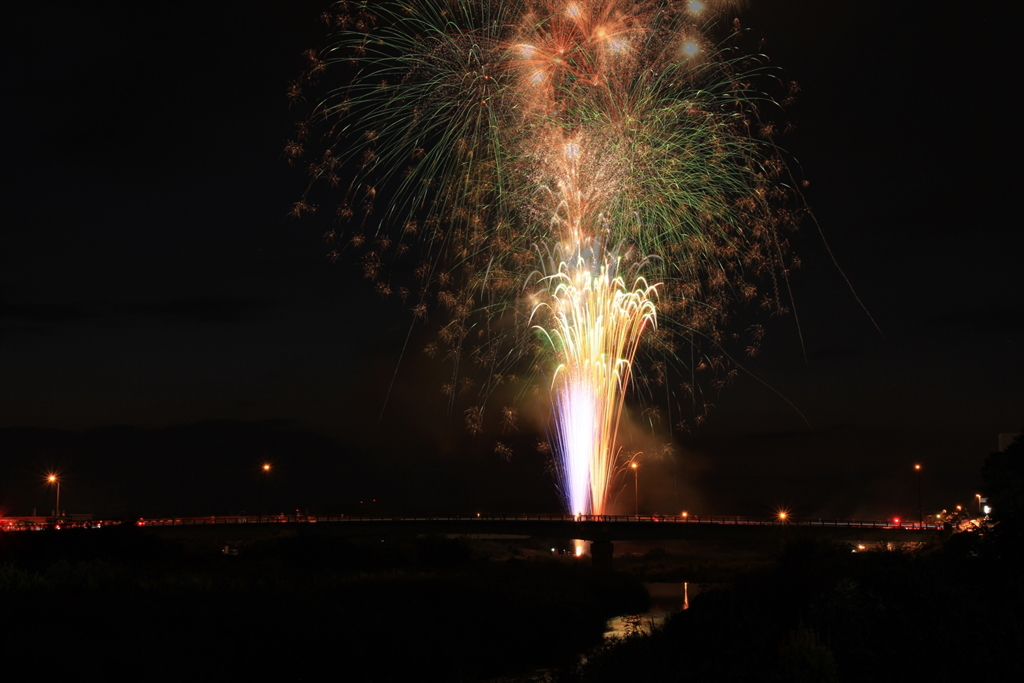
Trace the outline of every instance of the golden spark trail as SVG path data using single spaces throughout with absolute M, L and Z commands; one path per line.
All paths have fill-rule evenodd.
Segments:
M 551 295 L 550 310 L 552 321 L 546 333 L 552 342 L 558 363 L 551 386 L 554 405 L 554 448 L 566 505 L 572 514 L 604 514 L 609 485 L 615 470 L 617 452 L 616 438 L 633 361 L 644 329 L 657 323 L 654 298 L 658 285 L 649 285 L 640 277 L 630 290 L 622 278 L 613 274 L 618 264 L 613 254 L 597 253 L 589 263 L 582 255 L 566 265 L 563 261 L 558 273 L 547 278 Z

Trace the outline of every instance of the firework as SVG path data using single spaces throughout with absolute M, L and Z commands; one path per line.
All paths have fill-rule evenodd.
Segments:
M 542 332 L 549 337 L 558 362 L 551 391 L 555 398 L 554 437 L 558 471 L 568 509 L 573 514 L 602 513 L 605 509 L 605 497 L 616 462 L 616 435 L 632 364 L 644 329 L 655 322 L 654 287 L 640 279 L 629 289 L 621 278 L 614 276 L 614 254 L 605 254 L 596 265 L 578 254 L 574 263 L 562 263 L 558 273 L 550 278 L 549 329 L 542 327 Z
M 399 294 L 422 319 L 439 308 L 449 314 L 438 339 L 455 361 L 451 388 L 462 380 L 463 358 L 485 369 L 484 397 L 506 378 L 522 354 L 534 354 L 551 396 L 550 434 L 565 505 L 572 513 L 603 514 L 620 453 L 617 434 L 639 349 L 647 346 L 651 358 L 675 359 L 678 340 L 720 342 L 722 325 L 736 301 L 758 300 L 766 307 L 781 308 L 778 279 L 786 270 L 784 232 L 795 216 L 778 208 L 787 193 L 769 122 L 760 118 L 770 98 L 753 85 L 771 74 L 760 59 L 738 49 L 743 36 L 728 15 L 736 2 L 587 0 L 517 2 L 437 0 L 400 4 L 340 3 L 324 17 L 337 31 L 330 49 L 309 53 L 310 69 L 290 90 L 295 100 L 323 90 L 287 152 L 308 159 L 311 178 L 342 188 L 338 213 L 347 228 L 347 243 L 363 248 L 363 271 L 383 295 Z M 296 205 L 296 213 L 314 209 L 311 193 Z M 408 253 L 420 258 L 410 269 L 400 264 Z M 478 428 L 484 412 L 476 408 L 471 423 Z

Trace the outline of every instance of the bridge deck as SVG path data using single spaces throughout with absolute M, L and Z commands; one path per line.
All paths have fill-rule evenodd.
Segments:
M 849 542 L 919 542 L 933 539 L 943 534 L 943 525 L 854 520 L 788 519 L 727 516 L 588 516 L 518 514 L 466 516 L 434 515 L 397 516 L 251 516 L 142 519 L 137 524 L 168 536 L 247 537 L 295 533 L 335 536 L 409 535 L 432 534 L 529 536 L 597 541 L 642 540 L 756 540 L 818 538 Z

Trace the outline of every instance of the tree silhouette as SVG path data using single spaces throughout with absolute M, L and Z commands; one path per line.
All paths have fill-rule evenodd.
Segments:
M 1021 549 L 1024 538 L 1024 433 L 1022 431 L 1004 451 L 990 453 L 981 470 L 985 492 L 992 510 L 990 516 L 996 524 L 992 535 L 992 539 L 1000 555 L 1020 560 L 1022 556 Z

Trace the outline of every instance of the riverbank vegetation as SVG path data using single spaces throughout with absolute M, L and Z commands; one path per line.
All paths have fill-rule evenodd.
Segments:
M 1021 569 L 988 551 L 976 536 L 962 534 L 943 545 L 910 551 L 851 552 L 851 546 L 809 542 L 794 544 L 782 552 L 775 567 L 744 576 L 692 599 L 689 608 L 650 634 L 640 633 L 592 652 L 586 662 L 561 676 L 566 683 L 596 683 L 638 679 L 649 683 L 764 680 L 803 682 L 924 680 L 933 681 L 967 680 L 997 674 L 1011 680 L 1024 673 L 1020 652 L 1024 637 Z
M 120 678 L 129 671 L 136 680 L 257 676 L 259 680 L 304 680 L 332 671 L 340 681 L 472 681 L 549 667 L 569 667 L 579 653 L 600 643 L 606 620 L 613 615 L 646 610 L 647 595 L 640 584 L 624 574 L 593 572 L 588 560 L 523 553 L 524 557 L 479 557 L 465 540 L 440 537 L 348 539 L 294 536 L 249 543 L 232 556 L 208 545 L 196 546 L 165 540 L 129 526 L 110 529 L 10 533 L 0 537 L 0 604 L 5 628 L 0 646 L 8 663 L 21 659 L 29 667 L 42 650 L 21 645 L 43 643 L 56 655 L 45 663 L 51 674 L 88 671 Z

